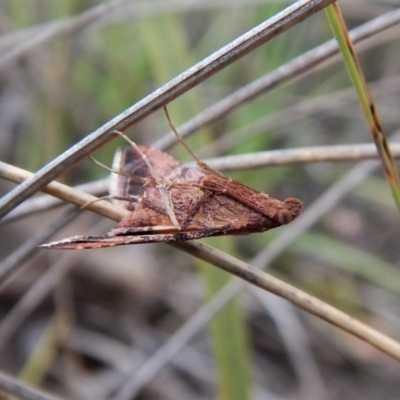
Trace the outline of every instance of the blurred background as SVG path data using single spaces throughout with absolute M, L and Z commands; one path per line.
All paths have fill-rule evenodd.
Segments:
M 66 398 L 87 399 L 354 399 L 398 398 L 400 364 L 370 346 L 275 297 L 244 285 L 215 316 L 206 306 L 230 280 L 229 275 L 165 244 L 127 246 L 81 252 L 50 252 L 28 244 L 56 221 L 65 226 L 44 242 L 74 235 L 103 234 L 116 225 L 86 210 L 78 215 L 69 206 L 36 208 L 36 203 L 28 203 L 25 214 L 0 221 L 0 268 L 12 264 L 15 272 L 0 287 L 0 369 L 25 383 Z M 0 160 L 34 172 L 106 122 L 200 60 L 284 8 L 288 1 L 85 1 L 16 0 L 0 2 Z M 274 256 L 268 251 L 284 238 L 291 225 L 261 234 L 209 239 L 204 241 L 251 264 L 255 260 L 272 274 L 320 298 L 394 338 L 400 337 L 399 217 L 379 163 L 349 160 L 301 163 L 248 169 L 241 167 L 226 173 L 248 185 L 282 200 L 293 195 L 303 201 L 306 212 L 323 195 L 322 207 L 335 196 L 329 192 L 357 172 L 359 176 L 308 230 Z M 185 139 L 200 158 L 315 146 L 352 145 L 373 142 L 340 57 L 263 92 Z M 333 38 L 324 12 L 319 12 L 244 57 L 167 105 L 174 125 L 179 126 L 252 82 Z M 387 135 L 398 134 L 400 101 L 400 28 L 396 26 L 356 46 Z M 396 1 L 343 0 L 339 3 L 349 29 L 398 11 Z M 110 173 L 87 158 L 58 179 L 69 185 L 89 184 L 88 191 L 104 196 L 104 181 Z M 170 130 L 162 109 L 125 132 L 137 143 L 152 146 Z M 126 143 L 117 138 L 94 153 L 94 158 L 110 166 L 115 150 Z M 177 144 L 167 151 L 183 162 L 192 161 L 186 150 Z M 16 185 L 0 179 L 1 196 Z M 21 261 L 15 255 L 25 245 L 32 246 Z M 167 344 L 176 343 L 178 351 L 165 352 Z M 193 317 L 205 317 L 194 327 Z

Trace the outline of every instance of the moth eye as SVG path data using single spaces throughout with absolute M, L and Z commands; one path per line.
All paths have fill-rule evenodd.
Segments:
M 292 213 L 289 211 L 285 209 L 278 211 L 278 222 L 282 225 L 288 224 L 288 223 L 292 222 L 294 218 Z

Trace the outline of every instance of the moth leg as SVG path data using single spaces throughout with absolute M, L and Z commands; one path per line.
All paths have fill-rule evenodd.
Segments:
M 141 203 L 148 208 L 152 210 L 160 213 L 166 215 L 170 216 L 169 215 L 168 211 L 162 205 L 154 203 L 152 201 L 145 197 L 130 196 L 128 197 L 118 196 L 114 196 L 115 199 L 129 202 L 129 204 L 131 204 L 135 202 L 137 203 Z M 179 218 L 184 219 L 184 215 L 180 212 L 176 210 L 174 210 L 174 212 Z M 131 211 L 134 209 L 128 209 Z
M 185 214 L 178 210 L 174 210 L 175 214 L 183 221 L 180 224 L 182 230 L 184 230 L 190 223 L 201 208 L 210 198 L 214 196 L 215 192 L 204 190 L 202 197 L 191 207 L 189 213 Z M 126 197 L 114 196 L 118 200 L 129 201 L 142 203 L 145 206 L 155 211 L 163 214 L 168 215 L 167 211 L 162 205 L 154 203 L 146 197 L 141 197 L 141 198 L 134 196 L 130 197 Z M 200 220 L 197 222 L 201 224 Z
M 144 196 L 141 200 L 142 203 L 147 207 L 153 210 L 166 215 L 169 215 L 168 211 L 163 207 L 152 202 L 147 198 L 145 197 Z M 175 213 L 176 215 L 176 211 L 174 211 Z
M 117 196 L 113 195 L 115 196 L 109 196 L 113 199 L 121 201 L 125 201 L 128 203 L 128 207 L 125 208 L 129 211 L 133 211 L 134 209 L 135 208 L 131 205 L 134 203 L 138 203 L 142 201 L 142 200 L 140 197 L 132 195 L 126 196 Z
M 193 206 L 188 214 L 184 214 L 178 210 L 174 210 L 175 214 L 183 221 L 180 224 L 180 231 L 183 231 L 193 219 L 196 214 L 204 203 L 206 202 L 207 198 L 212 196 L 202 196 L 198 202 Z M 167 211 L 161 206 L 153 203 L 149 200 L 144 197 L 141 201 L 145 206 L 155 211 L 163 214 L 168 215 Z M 209 193 L 212 195 L 214 194 L 211 192 Z
M 181 224 L 181 227 L 183 231 L 189 224 L 200 209 L 206 202 L 214 196 L 214 193 L 210 191 L 204 191 L 204 192 L 203 196 L 199 199 L 191 209 L 189 213 L 187 214 Z

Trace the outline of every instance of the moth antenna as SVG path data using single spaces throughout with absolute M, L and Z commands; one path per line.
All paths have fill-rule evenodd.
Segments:
M 97 160 L 92 156 L 89 156 L 89 157 L 91 160 L 92 161 L 97 165 L 111 172 L 116 173 L 116 171 L 115 171 L 111 168 L 101 162 Z
M 201 160 L 198 159 L 198 158 L 186 143 L 182 138 L 181 138 L 172 122 L 167 109 L 165 105 L 164 107 L 164 111 L 169 125 L 175 135 L 177 139 L 186 149 L 196 161 L 199 165 L 203 164 Z
M 200 160 L 194 153 L 186 143 L 180 136 L 177 131 L 171 120 L 167 109 L 166 106 L 163 106 L 166 117 L 169 125 L 175 135 L 177 139 L 186 149 L 191 155 L 194 159 L 200 168 L 212 174 L 222 177 L 226 178 L 226 175 L 225 175 L 218 171 L 214 169 L 205 163 Z
M 181 229 L 180 225 L 175 215 L 170 197 L 165 187 L 162 183 L 158 177 L 156 172 L 147 157 L 133 141 L 129 139 L 126 135 L 119 131 L 114 131 L 114 133 L 120 136 L 126 140 L 140 155 L 142 159 L 145 163 L 149 169 L 151 175 L 156 183 L 161 196 L 163 198 L 167 213 L 173 225 L 179 230 Z
M 127 178 L 132 179 L 132 175 L 129 173 L 124 172 L 120 170 L 116 170 L 112 168 L 109 167 L 101 162 L 97 160 L 92 156 L 89 156 L 89 157 L 94 163 L 103 168 L 117 175 L 123 176 Z M 146 179 L 139 176 L 135 176 L 135 179 L 142 182 L 147 183 L 148 183 L 148 178 Z

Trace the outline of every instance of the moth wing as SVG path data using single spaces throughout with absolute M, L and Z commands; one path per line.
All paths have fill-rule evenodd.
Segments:
M 160 199 L 160 193 L 148 168 L 141 155 L 133 146 L 118 149 L 114 158 L 112 168 L 114 172 L 111 175 L 109 190 L 111 196 L 118 198 L 113 201 L 124 209 L 135 209 L 135 204 L 131 204 L 128 199 L 132 196 L 139 198 L 145 197 L 150 201 L 158 202 Z M 203 175 L 200 171 L 182 166 L 180 163 L 168 154 L 156 149 L 139 146 L 140 151 L 145 155 L 152 166 L 158 178 L 168 186 L 170 184 L 198 179 Z M 128 200 L 120 200 L 124 198 Z
M 149 232 L 151 227 L 143 227 L 146 229 L 132 228 L 121 228 L 115 229 L 106 236 L 77 236 L 50 243 L 40 245 L 39 247 L 50 249 L 78 250 L 85 249 L 94 249 L 106 247 L 113 247 L 123 245 L 151 243 L 162 242 L 175 242 L 199 239 L 206 237 L 222 235 L 226 232 L 223 227 L 218 229 L 210 230 L 190 231 L 184 232 L 178 231 L 172 226 L 167 227 L 158 227 L 153 232 Z M 168 233 L 161 233 L 164 228 Z M 174 228 L 176 232 L 171 232 Z

